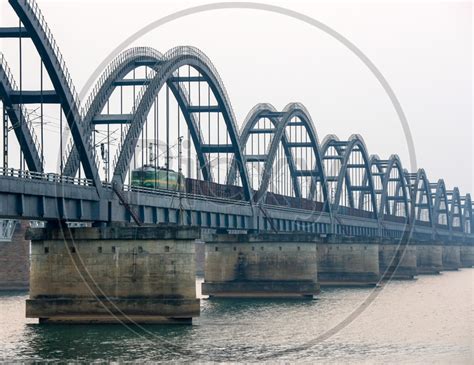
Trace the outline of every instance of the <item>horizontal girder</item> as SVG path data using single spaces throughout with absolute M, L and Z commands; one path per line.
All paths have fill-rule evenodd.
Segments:
M 95 116 L 93 120 L 92 119 L 92 124 L 96 125 L 105 124 L 127 124 L 132 122 L 133 116 L 132 114 L 101 114 L 96 116 Z
M 28 31 L 23 27 L 0 27 L 0 38 L 24 38 L 29 37 Z
M 150 83 L 150 79 L 146 78 L 138 78 L 134 79 L 123 79 L 114 81 L 114 85 L 117 86 L 145 86 L 149 84 Z
M 55 90 L 49 90 L 39 91 L 35 90 L 33 91 L 25 90 L 20 91 L 15 91 L 11 92 L 10 97 L 13 104 L 56 104 L 60 103 L 59 97 Z

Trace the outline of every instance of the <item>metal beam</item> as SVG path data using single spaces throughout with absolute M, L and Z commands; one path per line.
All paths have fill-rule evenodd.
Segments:
M 275 133 L 275 129 L 273 128 L 262 128 L 258 129 L 253 129 L 248 132 L 251 134 L 271 134 Z
M 104 114 L 95 116 L 91 123 L 95 125 L 108 124 L 122 124 L 131 123 L 131 122 L 133 118 L 133 114 Z
M 178 76 L 173 76 L 168 79 L 168 81 L 173 82 L 203 82 L 208 80 L 202 76 L 182 76 L 176 77 Z
M 287 145 L 289 148 L 304 147 L 310 148 L 313 147 L 312 143 L 310 142 L 288 142 Z
M 364 164 L 347 164 L 347 168 L 364 168 L 367 166 Z
M 246 155 L 245 158 L 246 158 L 246 162 L 265 162 L 267 159 L 267 155 Z
M 144 86 L 149 84 L 151 80 L 152 79 L 144 78 L 138 78 L 136 79 L 123 79 L 114 81 L 114 86 Z
M 272 111 L 268 111 L 260 114 L 260 118 L 277 118 L 281 117 L 286 113 L 284 112 Z
M 0 38 L 28 38 L 29 36 L 28 31 L 23 27 L 0 27 Z
M 136 66 L 149 66 L 151 67 L 162 64 L 164 62 L 161 60 L 136 60 L 135 63 Z
M 27 91 L 24 90 L 20 91 L 13 91 L 10 95 L 11 100 L 12 104 L 41 104 L 39 103 L 48 104 L 56 104 L 60 103 L 59 97 L 55 90 L 33 91 Z
M 326 160 L 342 160 L 344 157 L 341 155 L 327 155 L 329 156 L 325 156 L 321 159 Z
M 316 170 L 295 170 L 295 175 L 301 177 L 316 176 L 318 175 L 318 171 Z
M 211 144 L 201 145 L 201 152 L 204 153 L 234 153 L 235 149 L 233 145 L 225 145 Z
M 218 105 L 212 105 L 210 106 L 188 106 L 187 111 L 190 113 L 197 113 L 216 112 L 221 112 L 221 107 Z

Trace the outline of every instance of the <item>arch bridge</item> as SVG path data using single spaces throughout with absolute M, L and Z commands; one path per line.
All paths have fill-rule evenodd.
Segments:
M 43 15 L 34 0 L 8 0 L 19 19 L 19 26 L 0 28 L 0 38 L 18 42 L 20 61 L 14 76 L 4 55 L 0 55 L 0 96 L 2 103 L 2 128 L 3 163 L 0 169 L 0 218 L 46 221 L 83 222 L 100 225 L 118 222 L 133 222 L 140 225 L 166 223 L 194 225 L 213 230 L 242 231 L 302 231 L 322 235 L 332 235 L 401 238 L 407 235 L 426 240 L 436 239 L 461 241 L 471 239 L 473 230 L 472 201 L 469 194 L 461 194 L 458 188 L 448 189 L 442 179 L 432 183 L 423 169 L 407 172 L 397 154 L 385 159 L 370 154 L 362 136 L 354 135 L 344 141 L 331 134 L 320 140 L 317 134 L 317 124 L 304 105 L 292 102 L 281 111 L 269 104 L 256 104 L 242 123 L 236 119 L 228 93 L 212 62 L 199 49 L 192 47 L 175 47 L 164 53 L 148 47 L 136 47 L 125 50 L 107 66 L 84 102 L 79 100 L 65 62 Z M 23 88 L 26 78 L 22 62 L 23 46 L 29 41 L 37 54 L 37 71 L 28 73 L 33 89 Z M 149 181 L 144 177 L 146 171 L 154 171 L 155 177 Z

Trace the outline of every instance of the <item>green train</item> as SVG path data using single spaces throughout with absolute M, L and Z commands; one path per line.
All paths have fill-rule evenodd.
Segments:
M 185 180 L 184 175 L 162 167 L 155 167 L 151 165 L 145 165 L 131 171 L 131 185 L 136 186 L 150 188 L 166 189 L 176 191 L 185 191 Z

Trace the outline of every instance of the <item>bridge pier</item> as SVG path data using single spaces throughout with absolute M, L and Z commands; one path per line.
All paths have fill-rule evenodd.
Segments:
M 474 266 L 474 242 L 464 242 L 461 246 L 461 251 L 460 255 L 461 263 L 461 267 L 465 268 L 469 268 Z
M 195 239 L 199 237 L 199 230 L 195 228 L 156 226 L 150 227 L 63 228 L 33 229 L 27 233 L 31 241 L 30 299 L 26 301 L 26 317 L 31 318 L 39 318 L 40 322 L 92 323 L 115 323 L 119 322 L 154 323 L 190 323 L 200 312 L 200 301 L 196 298 L 195 277 Z
M 456 242 L 444 242 L 442 249 L 442 258 L 443 270 L 448 271 L 454 270 L 458 270 L 461 266 L 461 246 Z
M 379 264 L 380 274 L 385 276 L 385 278 L 398 279 L 413 279 L 417 272 L 417 262 L 416 247 L 414 243 L 408 243 L 401 241 L 389 241 L 381 240 L 379 246 Z
M 379 240 L 372 238 L 368 238 L 362 239 L 354 237 L 346 238 L 339 237 L 330 239 L 326 242 L 318 244 L 318 278 L 321 286 L 326 285 L 375 285 L 379 279 Z
M 439 274 L 443 269 L 443 244 L 440 242 L 428 242 L 420 241 L 415 243 L 416 247 L 417 267 L 417 274 Z
M 246 235 L 218 234 L 212 236 L 206 243 L 205 280 L 202 286 L 202 293 L 211 297 L 312 297 L 319 292 L 319 285 L 317 281 L 317 259 L 315 235 L 301 234 L 250 234 Z
M 24 238 L 29 222 L 25 220 L 18 221 L 15 227 L 11 241 L 0 241 L 0 291 L 5 290 L 28 290 L 29 284 L 29 250 L 30 242 Z

